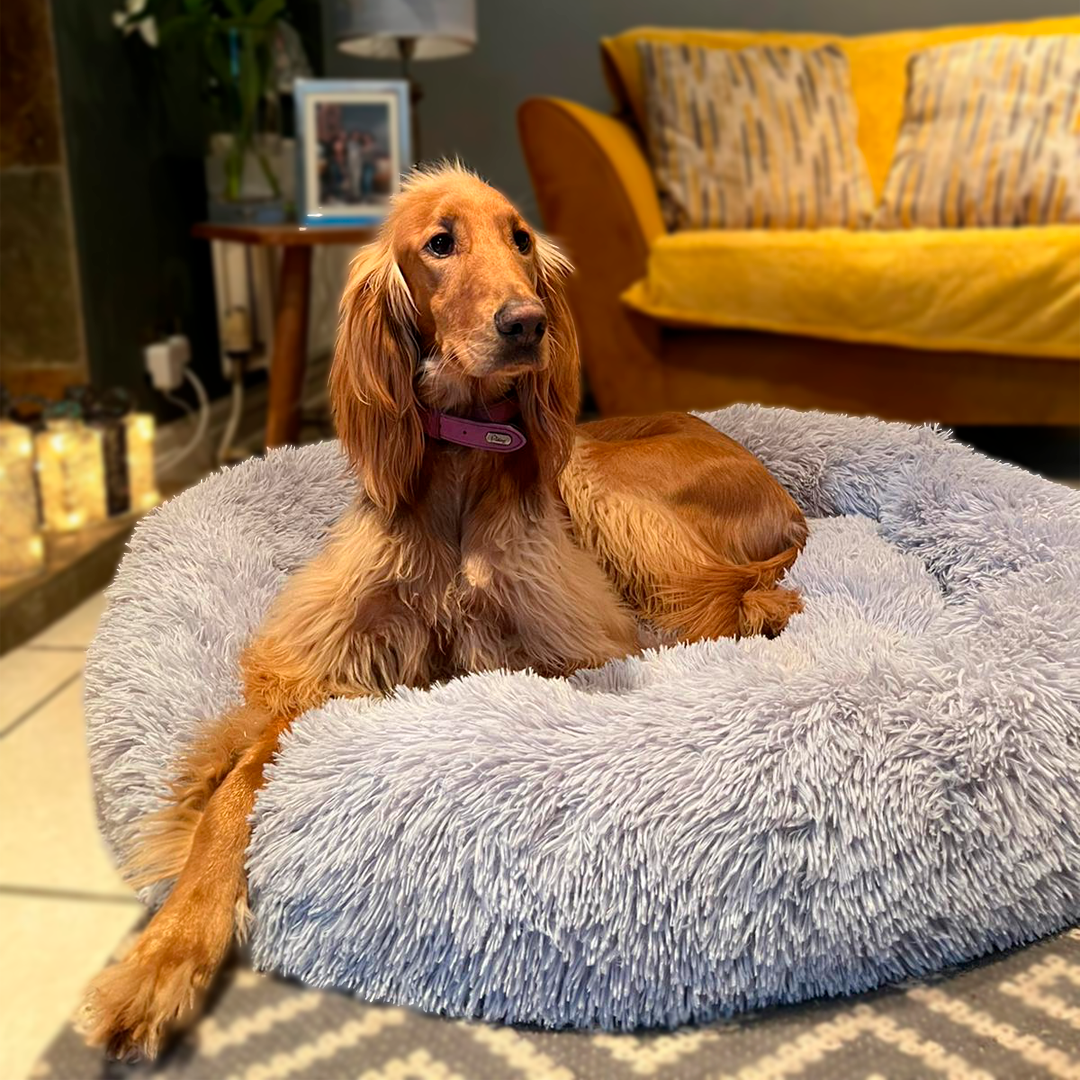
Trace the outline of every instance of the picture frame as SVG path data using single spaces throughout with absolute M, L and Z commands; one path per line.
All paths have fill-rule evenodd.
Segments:
M 390 197 L 398 192 L 402 175 L 411 165 L 409 83 L 404 80 L 297 79 L 295 89 L 298 170 L 297 193 L 297 218 L 305 226 L 375 225 L 386 216 Z

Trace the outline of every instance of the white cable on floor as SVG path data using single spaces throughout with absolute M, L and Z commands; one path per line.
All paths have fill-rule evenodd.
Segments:
M 230 411 L 226 426 L 217 453 L 217 464 L 223 464 L 228 461 L 243 410 L 244 394 L 243 371 L 241 364 L 234 358 L 232 369 L 232 398 Z
M 161 396 L 175 406 L 182 409 L 189 417 L 194 415 L 195 409 L 186 401 L 168 392 L 162 391 Z
M 198 399 L 199 407 L 198 421 L 195 432 L 184 447 L 170 454 L 157 463 L 157 467 L 162 470 L 171 468 L 194 452 L 202 442 L 205 436 L 210 417 L 210 406 L 207 393 L 202 382 L 189 367 L 184 370 L 185 376 L 192 385 Z

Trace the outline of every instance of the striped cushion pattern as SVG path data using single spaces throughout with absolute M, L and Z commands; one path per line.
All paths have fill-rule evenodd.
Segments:
M 1080 218 L 1080 34 L 1022 38 L 1002 35 L 925 50 L 914 55 L 909 63 L 904 119 L 874 224 L 884 228 L 933 227 L 986 227 L 1079 222 Z
M 855 227 L 870 222 L 874 198 L 863 159 L 857 144 L 857 115 L 851 92 L 847 58 L 833 45 L 805 51 L 784 47 L 759 46 L 736 50 L 702 48 L 644 40 L 637 43 L 646 85 L 646 110 L 649 147 L 669 228 L 789 229 L 834 226 Z

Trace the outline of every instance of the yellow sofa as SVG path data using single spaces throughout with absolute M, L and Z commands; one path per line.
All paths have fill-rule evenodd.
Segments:
M 1080 410 L 1080 226 L 948 230 L 666 231 L 642 140 L 644 95 L 636 45 L 643 38 L 710 47 L 737 48 L 764 42 L 807 48 L 833 42 L 847 54 L 859 118 L 859 140 L 876 195 L 881 194 L 902 116 L 908 57 L 924 47 L 986 35 L 1080 33 L 1080 16 L 1017 23 L 955 27 L 848 38 L 831 35 L 639 28 L 601 41 L 602 62 L 617 105 L 614 117 L 553 97 L 530 99 L 519 109 L 519 130 L 545 225 L 564 245 L 579 268 L 570 288 L 588 380 L 602 414 L 713 407 L 741 400 L 956 424 L 1078 422 Z

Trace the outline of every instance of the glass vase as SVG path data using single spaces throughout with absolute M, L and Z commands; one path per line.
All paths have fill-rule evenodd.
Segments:
M 206 166 L 210 216 L 213 221 L 273 224 L 284 221 L 293 165 L 280 131 L 280 108 L 273 71 L 273 44 L 276 31 L 273 27 L 236 27 L 209 32 L 206 39 L 206 53 L 213 80 L 218 132 L 211 136 Z

